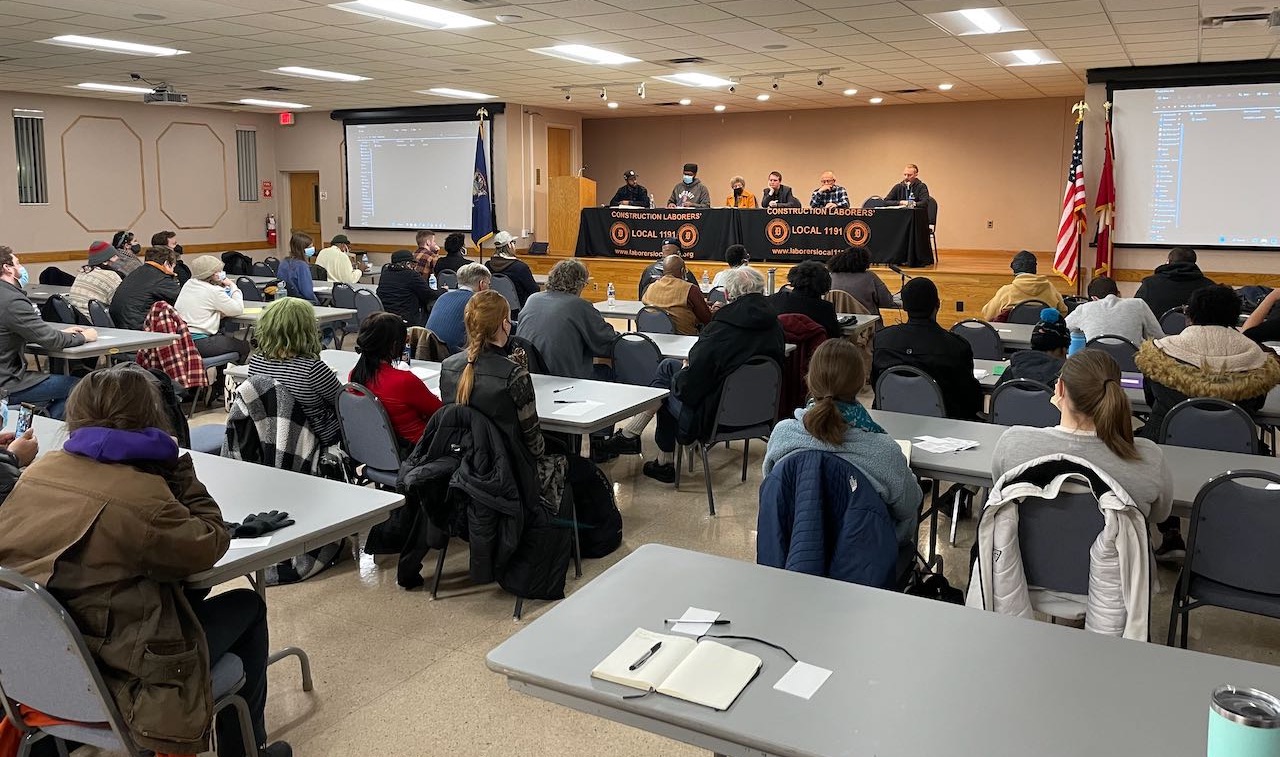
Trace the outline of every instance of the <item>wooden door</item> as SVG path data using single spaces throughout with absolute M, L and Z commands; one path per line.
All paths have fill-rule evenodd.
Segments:
M 303 232 L 311 236 L 317 249 L 325 246 L 321 231 L 319 184 L 318 172 L 289 173 L 290 208 L 289 233 Z M 288 236 L 283 240 L 287 246 Z
M 566 176 L 574 174 L 574 169 L 572 165 L 572 140 L 573 130 L 569 128 L 547 127 L 548 177 Z

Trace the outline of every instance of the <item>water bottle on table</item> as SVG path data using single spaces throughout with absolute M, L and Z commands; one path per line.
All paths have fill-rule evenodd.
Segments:
M 616 290 L 613 283 L 609 282 L 607 286 L 607 300 L 611 309 L 616 307 Z
M 701 280 L 701 284 L 704 290 L 709 288 L 710 284 L 710 280 L 708 272 L 705 268 L 702 273 Z
M 405 345 L 402 352 L 402 363 L 405 368 L 409 367 L 411 363 L 411 351 L 409 343 L 406 341 Z
M 912 208 L 916 207 L 916 200 L 913 189 L 909 189 L 907 199 L 907 207 Z
M 434 273 L 429 275 L 428 280 L 429 288 L 433 290 L 437 289 L 437 278 Z

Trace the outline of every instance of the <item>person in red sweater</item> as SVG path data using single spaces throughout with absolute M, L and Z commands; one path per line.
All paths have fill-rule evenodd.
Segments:
M 349 381 L 364 385 L 381 401 L 402 447 L 407 454 L 420 439 L 432 415 L 443 406 L 441 400 L 427 388 L 423 380 L 409 370 L 396 367 L 396 363 L 401 360 L 407 340 L 407 326 L 400 317 L 388 312 L 379 312 L 368 317 L 361 326 L 357 339 L 357 350 L 361 356 L 350 373 Z

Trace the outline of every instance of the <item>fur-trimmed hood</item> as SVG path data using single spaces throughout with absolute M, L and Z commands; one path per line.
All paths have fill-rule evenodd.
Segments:
M 1137 366 L 1146 377 L 1189 397 L 1213 397 L 1235 402 L 1264 395 L 1280 382 L 1280 363 L 1251 340 L 1233 329 L 1213 326 L 1189 326 L 1181 334 L 1144 342 L 1136 356 Z

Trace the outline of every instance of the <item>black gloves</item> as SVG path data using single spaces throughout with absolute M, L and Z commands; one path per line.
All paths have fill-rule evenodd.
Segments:
M 272 511 L 248 516 L 241 524 L 229 524 L 233 538 L 255 538 L 279 530 L 295 523 L 289 516 L 287 512 L 272 510 Z

